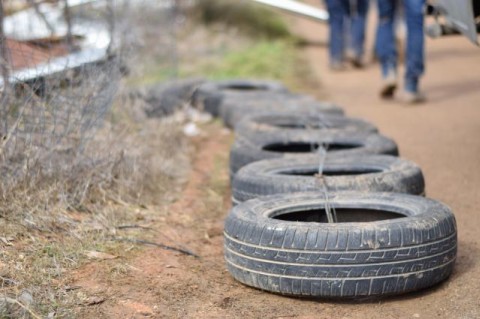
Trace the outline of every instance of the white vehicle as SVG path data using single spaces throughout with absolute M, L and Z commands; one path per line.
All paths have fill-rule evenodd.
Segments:
M 480 0 L 458 0 L 454 1 L 450 0 L 436 0 L 429 5 L 427 12 L 436 17 L 436 22 L 425 29 L 428 36 L 435 37 L 461 33 L 473 42 L 474 44 L 479 45 L 478 38 L 478 33 L 480 30 Z

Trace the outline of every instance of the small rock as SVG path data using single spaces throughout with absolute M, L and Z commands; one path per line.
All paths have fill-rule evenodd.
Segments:
M 201 111 L 195 108 L 190 107 L 186 109 L 187 117 L 189 119 L 194 122 L 199 123 L 206 123 L 212 121 L 213 118 L 211 114 Z
M 91 306 L 100 304 L 106 301 L 106 298 L 101 296 L 92 296 L 87 299 L 84 304 L 87 306 Z
M 219 302 L 218 306 L 223 309 L 225 309 L 231 307 L 233 302 L 233 299 L 229 297 L 225 297 Z
M 19 297 L 18 296 L 18 301 L 24 305 L 25 306 L 29 307 L 33 304 L 34 300 L 32 294 L 27 290 L 23 290 Z
M 213 226 L 209 228 L 206 233 L 207 236 L 206 237 L 207 239 L 223 235 L 223 227 L 221 226 Z

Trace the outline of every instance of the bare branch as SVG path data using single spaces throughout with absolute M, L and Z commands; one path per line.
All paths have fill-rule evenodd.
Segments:
M 115 14 L 115 10 L 113 2 L 113 0 L 107 0 L 107 17 L 106 17 L 109 29 L 110 37 L 110 42 L 108 46 L 107 51 L 108 56 L 111 56 L 113 53 L 114 41 L 115 35 L 114 35 L 116 27 L 115 21 L 116 19 Z
M 36 13 L 42 20 L 52 36 L 55 32 L 55 30 L 54 28 L 46 18 L 42 11 L 40 10 L 38 2 L 37 2 L 34 0 L 27 0 L 27 1 L 34 9 Z
M 196 258 L 200 258 L 200 256 L 194 253 L 189 250 L 178 248 L 162 244 L 144 240 L 128 238 L 118 237 L 113 238 L 117 241 L 130 242 L 130 243 L 148 245 L 158 247 L 163 249 L 168 250 L 179 252 L 186 255 L 192 256 Z
M 64 17 L 67 25 L 67 29 L 66 40 L 69 51 L 72 52 L 74 49 L 73 41 L 72 26 L 72 18 L 70 8 L 68 1 L 69 0 L 64 0 Z

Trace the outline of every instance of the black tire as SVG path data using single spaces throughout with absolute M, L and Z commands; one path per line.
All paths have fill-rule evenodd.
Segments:
M 339 107 L 331 103 L 318 101 L 311 97 L 306 95 L 284 94 L 277 93 L 261 96 L 257 95 L 255 99 L 250 99 L 231 97 L 223 101 L 220 110 L 220 116 L 226 126 L 235 129 L 237 124 L 241 122 L 245 117 L 257 114 L 271 113 L 302 114 L 306 116 L 310 115 L 315 116 L 319 114 L 323 114 L 336 115 L 340 116 L 344 114 L 343 110 Z
M 244 117 L 242 121 L 235 127 L 235 132 L 239 135 L 243 135 L 247 137 L 259 134 L 270 133 L 274 133 L 286 130 L 286 131 L 311 130 L 346 131 L 362 131 L 374 133 L 379 131 L 374 125 L 361 119 L 319 113 L 315 114 L 288 113 L 267 112 L 269 113 L 256 114 Z
M 236 79 L 234 80 L 229 80 L 210 82 L 206 82 L 198 87 L 193 96 L 194 105 L 215 116 L 219 116 L 219 108 L 224 98 L 228 96 L 239 98 L 250 95 L 254 96 L 259 93 L 277 92 L 281 92 L 285 93 L 288 92 L 287 88 L 278 82 L 271 81 L 251 80 Z
M 312 154 L 316 152 L 319 144 L 327 144 L 329 147 L 328 156 L 345 156 L 375 154 L 382 154 L 398 156 L 398 149 L 396 143 L 392 140 L 382 135 L 365 132 L 316 132 L 306 131 L 290 132 L 282 131 L 274 134 L 260 134 L 252 137 L 246 138 L 240 135 L 237 136 L 230 152 L 230 173 L 231 177 L 241 168 L 246 165 L 253 162 L 265 159 L 281 158 L 285 156 L 292 157 L 299 157 Z
M 322 193 L 302 193 L 269 196 L 248 201 L 233 208 L 225 222 L 224 244 L 227 267 L 234 278 L 247 285 L 275 293 L 290 295 L 331 298 L 370 298 L 416 291 L 436 284 L 446 279 L 451 274 L 456 258 L 457 244 L 456 221 L 449 208 L 438 202 L 418 196 L 392 193 L 355 193 L 346 192 L 330 194 L 329 205 L 336 208 L 340 223 L 327 223 L 323 221 L 325 202 Z M 400 216 L 404 218 L 386 219 Z
M 187 80 L 182 80 L 158 84 L 149 88 L 144 96 L 144 99 L 147 104 L 145 112 L 148 117 L 162 117 L 167 116 L 182 108 L 186 104 L 191 103 L 192 96 L 197 86 L 204 82 L 200 79 L 185 79 Z
M 324 187 L 329 191 L 386 192 L 406 193 L 416 195 L 423 195 L 425 186 L 424 179 L 421 169 L 414 163 L 397 157 L 385 155 L 355 155 L 347 157 L 329 158 L 325 161 L 322 177 L 317 176 L 319 163 L 318 156 L 307 156 L 299 158 L 286 158 L 265 160 L 248 164 L 238 171 L 232 184 L 232 201 L 234 205 L 261 196 L 286 193 L 313 191 L 323 191 Z

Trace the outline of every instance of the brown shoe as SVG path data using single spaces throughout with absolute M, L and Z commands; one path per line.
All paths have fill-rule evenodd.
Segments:
M 365 67 L 365 63 L 364 63 L 362 58 L 360 57 L 353 57 L 349 59 L 349 60 L 352 66 L 357 69 L 361 69 Z
M 351 64 L 353 68 L 359 69 L 364 68 L 365 64 L 364 60 L 361 55 L 356 54 L 353 49 L 347 49 L 345 56 L 347 61 Z

